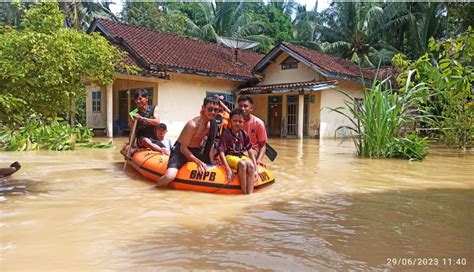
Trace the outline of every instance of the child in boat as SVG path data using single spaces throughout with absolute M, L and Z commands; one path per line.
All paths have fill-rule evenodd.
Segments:
M 167 138 L 165 138 L 165 136 L 167 132 L 167 128 L 166 124 L 162 123 L 161 123 L 156 127 L 155 132 L 155 137 L 151 139 L 151 144 L 150 142 L 149 147 L 153 150 L 166 155 L 169 155 L 171 150 L 173 146 L 173 143 L 171 139 Z
M 252 147 L 249 136 L 241 128 L 244 121 L 244 113 L 242 109 L 238 108 L 231 111 L 230 118 L 231 128 L 225 129 L 219 141 L 218 148 L 221 160 L 226 169 L 227 177 L 228 180 L 233 180 L 233 172 L 237 172 L 240 180 L 242 190 L 244 194 L 250 194 L 253 192 L 254 184 L 258 177 L 257 174 L 257 166 L 254 153 L 250 151 Z M 249 156 L 249 157 L 243 156 L 246 150 Z

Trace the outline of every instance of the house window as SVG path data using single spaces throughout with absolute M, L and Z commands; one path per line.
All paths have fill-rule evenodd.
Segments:
M 287 57 L 281 64 L 281 69 L 284 70 L 293 69 L 297 69 L 298 67 L 298 61 L 295 59 L 291 57 Z
M 224 100 L 229 103 L 225 103 L 227 107 L 231 110 L 233 110 L 235 107 L 235 99 L 233 95 L 228 93 L 212 92 L 206 92 L 206 96 L 210 96 L 217 95 L 224 97 Z
M 92 112 L 95 113 L 100 113 L 101 111 L 101 91 L 93 91 L 92 94 Z

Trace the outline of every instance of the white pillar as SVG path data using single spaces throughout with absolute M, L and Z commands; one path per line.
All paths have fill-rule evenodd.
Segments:
M 107 133 L 107 137 L 112 138 L 113 136 L 113 89 L 112 84 L 108 84 L 106 87 L 107 105 L 107 114 L 106 118 L 107 122 L 106 133 Z
M 298 98 L 298 138 L 303 138 L 303 132 L 304 114 L 304 94 L 300 94 Z

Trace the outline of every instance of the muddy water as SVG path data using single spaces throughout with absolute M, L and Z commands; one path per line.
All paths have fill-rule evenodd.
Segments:
M 449 151 L 437 148 L 422 163 L 397 160 L 372 160 L 355 158 L 352 143 L 310 140 L 270 140 L 280 154 L 271 167 L 278 181 L 265 191 L 247 196 L 225 196 L 168 190 L 157 190 L 130 170 L 122 172 L 122 159 L 118 151 L 123 139 L 117 139 L 115 149 L 82 149 L 71 152 L 46 152 L 0 153 L 0 162 L 20 161 L 24 167 L 11 178 L 0 180 L 0 271 L 151 271 L 174 270 L 242 270 L 310 271 L 347 270 L 473 271 L 474 154 Z

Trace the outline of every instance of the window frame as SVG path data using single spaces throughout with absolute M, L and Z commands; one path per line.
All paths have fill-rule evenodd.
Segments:
M 299 62 L 295 59 L 292 57 L 290 56 L 285 59 L 285 60 L 280 63 L 281 69 L 281 70 L 285 70 L 298 69 L 298 64 Z
M 92 108 L 92 113 L 101 113 L 102 111 L 101 112 L 102 106 L 101 108 L 102 100 L 102 91 L 100 90 L 96 91 L 92 91 L 91 95 L 92 101 L 92 105 L 91 110 Z

